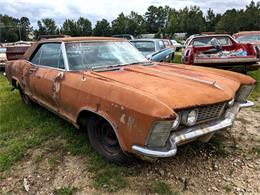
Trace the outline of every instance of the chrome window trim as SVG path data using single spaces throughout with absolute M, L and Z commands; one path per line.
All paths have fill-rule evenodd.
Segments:
M 63 41 L 61 44 L 61 47 L 63 58 L 65 69 L 67 71 L 69 71 L 69 66 L 66 50 L 65 44 Z
M 67 71 L 65 69 L 57 68 L 48 66 L 35 64 L 27 60 L 26 60 L 28 63 L 36 67 L 40 67 L 52 69 L 56 70 L 65 71 Z
M 62 50 L 62 55 L 64 63 L 65 69 L 52 67 L 50 66 L 43 65 L 37 64 L 35 64 L 28 60 L 26 60 L 28 63 L 36 67 L 40 67 L 52 69 L 57 70 L 64 71 L 62 72 L 67 71 L 68 71 L 68 61 L 66 65 L 67 58 L 66 60 L 66 50 L 63 49 L 65 49 L 64 42 L 45 42 L 47 43 L 42 43 L 40 46 L 39 48 L 38 46 L 37 53 L 38 51 L 42 45 L 47 44 L 53 43 L 60 44 L 61 52 Z M 64 52 L 65 50 L 65 54 L 64 56 Z

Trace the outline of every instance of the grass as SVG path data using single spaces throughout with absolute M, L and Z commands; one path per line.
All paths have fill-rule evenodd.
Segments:
M 162 181 L 155 183 L 151 186 L 151 192 L 154 193 L 161 195 L 177 195 L 180 193 L 177 191 L 172 191 L 169 185 L 169 184 L 166 183 Z
M 97 189 L 102 189 L 110 192 L 114 192 L 127 186 L 127 181 L 122 173 L 123 168 L 107 163 L 99 157 L 90 145 L 85 134 L 79 133 L 73 126 L 40 106 L 35 105 L 31 107 L 23 104 L 17 90 L 11 91 L 11 87 L 8 83 L 5 77 L 1 73 L 0 78 L 0 158 L 0 172 L 8 171 L 17 161 L 23 159 L 29 149 L 34 149 L 43 147 L 44 143 L 48 142 L 47 150 L 54 155 L 48 156 L 48 162 L 50 166 L 54 166 L 61 161 L 60 153 L 70 152 L 73 155 L 82 155 L 89 157 L 88 168 L 90 170 L 94 173 L 93 186 Z M 56 194 L 69 194 L 70 188 L 63 188 L 56 191 Z M 36 163 L 42 160 L 45 156 L 44 152 L 35 157 L 34 162 Z M 65 140 L 65 143 L 61 144 L 55 142 L 55 140 Z
M 248 72 L 248 75 L 255 79 L 256 81 L 257 79 L 257 83 L 255 88 L 251 94 L 249 98 L 251 100 L 256 101 L 258 97 L 259 99 L 260 95 L 260 70 L 256 70 L 258 71 L 252 71 Z
M 97 189 L 104 189 L 109 192 L 115 192 L 119 190 L 128 186 L 128 184 L 126 180 L 122 171 L 123 168 L 120 169 L 120 168 L 114 165 L 108 165 L 102 168 L 102 169 L 95 172 L 95 176 L 93 182 L 93 186 Z
M 174 58 L 172 62 L 175 63 L 181 63 L 181 56 L 182 56 L 181 52 L 175 52 Z
M 70 187 L 65 187 L 57 189 L 55 189 L 53 193 L 55 194 L 53 195 L 72 195 L 76 193 L 77 189 L 77 188 L 69 186 Z

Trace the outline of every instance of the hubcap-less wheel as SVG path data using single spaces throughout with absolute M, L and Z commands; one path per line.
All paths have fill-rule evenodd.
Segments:
M 28 105 L 32 102 L 31 101 L 28 96 L 24 93 L 22 89 L 19 87 L 19 92 L 22 99 L 25 104 Z
M 104 149 L 105 150 L 112 155 L 117 154 L 121 151 L 121 149 L 115 133 L 110 124 L 106 123 L 101 123 L 99 129 L 97 129 L 99 135 L 98 137 L 100 140 L 100 144 L 101 142 Z
M 105 119 L 97 117 L 91 117 L 87 122 L 87 128 L 89 139 L 90 142 L 93 148 L 106 160 L 110 162 L 119 163 L 127 162 L 125 161 L 128 159 L 124 152 L 122 150 L 120 146 L 119 142 L 112 126 Z

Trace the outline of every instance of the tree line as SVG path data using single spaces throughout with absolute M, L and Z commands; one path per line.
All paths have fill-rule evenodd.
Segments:
M 92 35 L 97 36 L 110 36 L 114 34 L 131 34 L 135 36 L 145 33 L 154 33 L 158 37 L 162 36 L 164 37 L 173 38 L 175 33 L 182 32 L 188 33 L 185 35 L 198 34 L 202 32 L 206 32 L 227 33 L 232 34 L 239 31 L 250 30 L 260 30 L 260 2 L 251 1 L 244 9 L 228 9 L 224 14 L 215 13 L 213 9 L 208 9 L 205 16 L 199 6 L 195 6 L 187 7 L 177 10 L 168 6 L 149 6 L 144 15 L 141 15 L 133 11 L 128 15 L 121 13 L 111 23 L 105 19 L 99 20 L 92 29 L 92 23 L 86 18 L 80 16 L 77 20 L 71 19 L 66 19 L 61 26 L 57 25 L 54 19 L 50 18 L 44 18 L 37 22 L 37 29 L 33 29 L 28 18 L 26 16 L 19 19 L 6 15 L 0 15 L 0 42 L 10 42 L 20 40 L 29 40 L 29 34 L 33 34 L 35 38 L 41 35 L 45 35 L 64 34 L 74 36 L 88 36 Z

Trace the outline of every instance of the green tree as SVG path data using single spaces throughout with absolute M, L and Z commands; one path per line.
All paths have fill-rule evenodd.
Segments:
M 126 29 L 128 33 L 133 35 L 136 36 L 141 34 L 145 32 L 146 23 L 143 17 L 136 12 L 131 11 L 133 12 L 129 13 L 131 14 L 127 16 Z
M 112 33 L 115 34 L 125 34 L 129 32 L 127 32 L 127 28 L 128 18 L 122 13 L 120 13 L 118 17 L 114 20 L 112 22 Z
M 220 20 L 221 16 L 221 14 L 215 14 L 213 10 L 211 8 L 207 10 L 206 21 L 206 31 L 210 32 L 214 32 L 215 31 L 215 27 L 219 20 Z
M 29 18 L 25 17 L 21 17 L 20 19 L 19 26 L 21 34 L 21 40 L 27 41 L 29 40 L 29 36 L 28 38 L 30 32 L 33 30 L 31 26 L 30 27 L 30 22 Z
M 98 36 L 111 36 L 111 28 L 109 22 L 105 19 L 100 20 L 102 21 L 97 21 L 97 22 L 94 29 L 93 30 L 93 35 Z
M 232 34 L 239 31 L 241 27 L 240 28 L 240 24 L 241 14 L 243 14 L 243 10 L 238 11 L 235 9 L 230 9 L 232 10 L 228 10 L 224 13 L 219 21 L 216 26 L 216 32 L 221 33 L 227 32 L 231 34 Z
M 241 29 L 239 30 L 260 30 L 260 2 L 259 0 L 256 4 L 254 1 L 250 1 L 252 2 L 248 5 L 247 5 L 245 10 L 240 18 L 240 25 Z
M 167 6 L 163 7 L 161 6 L 157 7 L 152 5 L 148 7 L 147 11 L 144 16 L 147 23 L 147 31 L 151 33 L 155 33 L 159 31 L 160 28 L 163 29 L 165 28 L 167 23 L 168 17 L 169 14 L 171 9 Z
M 77 36 L 88 36 L 92 35 L 92 29 L 91 22 L 86 18 L 80 17 L 77 21 L 76 23 L 77 27 L 76 25 L 77 33 L 78 33 Z
M 77 29 L 77 25 L 76 21 L 68 19 L 66 19 L 63 24 L 60 31 L 61 31 L 61 33 L 66 35 L 77 36 L 78 34 Z
M 40 35 L 54 35 L 56 34 L 58 29 L 56 24 L 54 20 L 55 19 L 49 18 L 46 18 L 42 19 L 43 20 L 37 22 L 38 26 L 38 29 L 34 32 L 36 37 L 38 37 Z
M 19 33 L 18 28 L 19 20 L 10 16 L 6 15 L 1 15 L 0 13 L 0 42 L 14 42 L 19 40 Z
M 200 33 L 205 30 L 205 28 L 206 22 L 202 12 L 199 7 L 195 6 L 193 6 L 189 9 L 188 7 L 183 8 L 178 11 L 172 10 L 170 13 L 169 19 L 167 27 L 167 32 L 172 35 L 177 32 L 186 32 L 187 36 Z

